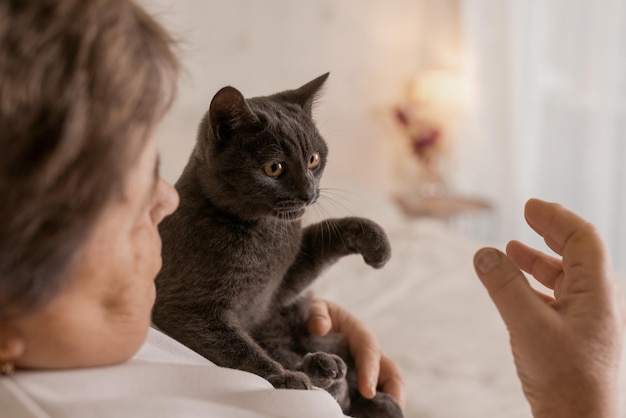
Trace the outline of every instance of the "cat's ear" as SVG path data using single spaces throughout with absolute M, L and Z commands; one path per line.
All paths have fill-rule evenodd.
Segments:
M 259 118 L 253 113 L 242 94 L 230 85 L 219 90 L 212 99 L 209 110 L 209 119 L 211 129 L 216 139 L 221 140 L 225 140 L 234 130 L 244 130 L 251 129 L 259 124 Z
M 312 115 L 312 107 L 321 92 L 321 89 L 328 77 L 330 73 L 325 73 L 295 90 L 285 92 L 285 95 L 289 100 L 299 104 L 308 115 Z

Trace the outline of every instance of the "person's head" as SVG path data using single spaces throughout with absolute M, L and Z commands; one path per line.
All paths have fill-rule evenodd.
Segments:
M 0 200 L 0 363 L 13 360 L 18 366 L 49 368 L 88 366 L 120 362 L 133 355 L 145 338 L 154 297 L 154 278 L 160 267 L 160 241 L 156 225 L 176 208 L 178 196 L 172 187 L 158 177 L 157 155 L 152 133 L 174 96 L 178 66 L 169 35 L 152 18 L 130 0 L 9 0 L 0 2 Z

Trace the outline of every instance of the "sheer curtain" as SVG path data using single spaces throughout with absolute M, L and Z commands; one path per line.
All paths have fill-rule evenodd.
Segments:
M 496 228 L 499 240 L 517 238 L 538 246 L 540 242 L 523 222 L 522 207 L 527 198 L 534 196 L 562 203 L 596 224 L 611 248 L 614 260 L 622 277 L 626 270 L 626 0 L 460 0 L 460 10 L 467 57 L 465 69 L 476 89 L 473 110 L 459 139 L 457 184 L 460 189 L 489 196 L 496 205 Z

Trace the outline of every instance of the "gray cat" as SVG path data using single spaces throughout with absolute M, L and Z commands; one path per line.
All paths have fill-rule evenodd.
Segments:
M 196 147 L 176 186 L 181 202 L 177 211 L 161 223 L 160 230 L 163 240 L 163 267 L 156 280 L 157 297 L 152 320 L 163 331 L 220 366 L 240 369 L 262 376 L 278 388 L 310 389 L 313 385 L 324 388 L 335 397 L 346 413 L 356 417 L 402 417 L 402 411 L 389 395 L 380 392 L 371 401 L 360 396 L 356 384 L 356 372 L 345 343 L 340 336 L 314 337 L 307 331 L 307 318 L 310 296 L 307 289 L 320 272 L 344 255 L 360 253 L 367 264 L 380 269 L 390 257 L 390 247 L 383 229 L 370 220 L 353 217 L 327 220 L 302 228 L 300 219 L 306 210 L 319 197 L 319 182 L 327 160 L 328 148 L 312 121 L 312 106 L 328 73 L 297 89 L 246 100 L 236 88 L 225 87 L 217 93 L 200 125 Z

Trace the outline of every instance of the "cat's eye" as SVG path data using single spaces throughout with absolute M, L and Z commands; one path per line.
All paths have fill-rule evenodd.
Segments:
M 271 162 L 264 165 L 264 171 L 269 177 L 273 178 L 277 178 L 284 171 L 284 167 L 282 163 L 278 162 Z
M 308 168 L 311 169 L 312 169 L 318 166 L 320 162 L 320 156 L 318 152 L 314 152 L 311 156 L 308 163 Z

